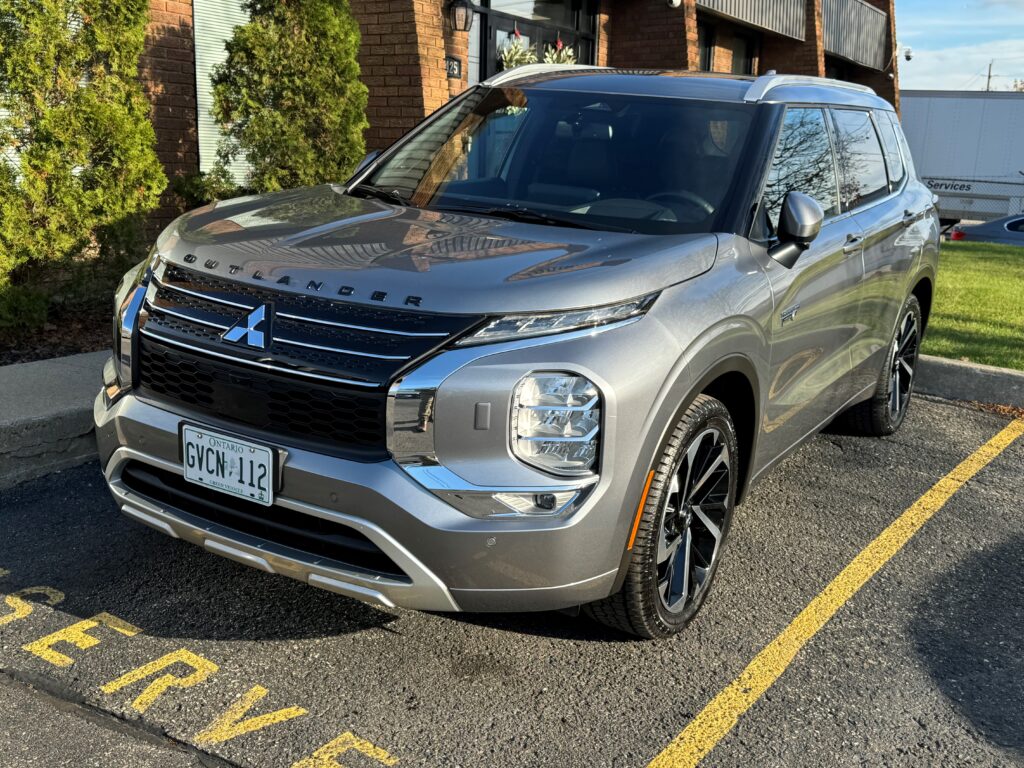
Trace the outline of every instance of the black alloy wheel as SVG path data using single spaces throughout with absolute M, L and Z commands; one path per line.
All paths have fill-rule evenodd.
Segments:
M 665 609 L 672 613 L 683 612 L 708 585 L 708 578 L 720 551 L 731 485 L 732 459 L 723 433 L 710 427 L 698 435 L 689 445 L 677 470 L 673 475 L 662 512 L 658 550 L 658 591 Z
M 906 312 L 897 330 L 890 366 L 890 383 L 889 408 L 891 420 L 898 425 L 905 415 L 912 391 L 920 343 L 918 316 L 913 310 Z
M 917 298 L 911 295 L 903 305 L 874 395 L 870 399 L 852 406 L 837 418 L 836 423 L 852 433 L 873 436 L 887 436 L 897 431 L 905 419 L 911 402 L 924 326 L 920 305 Z
M 681 414 L 653 465 L 648 492 L 640 510 L 623 585 L 618 593 L 584 607 L 589 616 L 611 627 L 646 638 L 663 638 L 679 632 L 696 615 L 706 598 L 716 573 L 730 525 L 737 491 L 739 450 L 736 432 L 729 410 L 718 400 L 701 394 Z

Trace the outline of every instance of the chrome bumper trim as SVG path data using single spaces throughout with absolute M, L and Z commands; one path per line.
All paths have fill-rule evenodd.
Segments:
M 444 583 L 411 553 L 381 528 L 365 520 L 289 498 L 277 497 L 275 504 L 294 511 L 319 517 L 349 526 L 366 536 L 400 567 L 409 578 L 409 582 L 394 580 L 385 576 L 338 568 L 333 561 L 304 553 L 210 523 L 198 525 L 183 519 L 187 512 L 160 506 L 128 489 L 121 477 L 126 462 L 134 460 L 182 475 L 182 466 L 130 448 L 120 447 L 111 455 L 104 472 L 110 491 L 124 514 L 169 536 L 190 542 L 217 554 L 258 569 L 290 577 L 320 588 L 389 608 L 398 606 L 420 610 L 459 611 L 459 607 Z

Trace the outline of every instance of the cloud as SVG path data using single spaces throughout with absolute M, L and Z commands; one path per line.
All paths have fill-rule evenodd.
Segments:
M 984 90 L 987 68 L 990 60 L 994 60 L 992 90 L 1006 90 L 1014 78 L 1024 80 L 1024 36 L 1013 39 L 992 41 L 979 45 L 963 45 L 938 49 L 931 49 L 914 46 L 912 62 L 900 61 L 900 89 L 973 90 Z M 1024 0 L 1013 0 L 1024 6 Z

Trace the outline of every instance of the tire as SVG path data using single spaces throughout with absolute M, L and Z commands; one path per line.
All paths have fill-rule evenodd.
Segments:
M 620 592 L 584 607 L 586 614 L 606 625 L 644 638 L 664 638 L 678 633 L 696 615 L 708 594 L 732 520 L 736 496 L 739 453 L 736 433 L 730 414 L 720 401 L 702 394 L 682 413 L 653 469 L 653 477 L 639 522 L 625 579 Z
M 884 365 L 880 373 L 876 394 L 869 400 L 856 404 L 841 415 L 840 420 L 843 427 L 856 434 L 881 437 L 893 434 L 899 429 L 905 419 L 909 406 L 915 380 L 923 327 L 922 312 L 917 298 L 911 294 L 903 306 Z

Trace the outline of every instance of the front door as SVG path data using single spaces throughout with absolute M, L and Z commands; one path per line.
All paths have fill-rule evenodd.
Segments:
M 775 228 L 786 192 L 797 191 L 813 196 L 821 205 L 826 217 L 818 237 L 790 270 L 771 262 L 767 271 L 774 299 L 774 310 L 769 326 L 771 357 L 764 428 L 780 453 L 820 426 L 853 395 L 851 344 L 858 333 L 859 315 L 858 287 L 864 274 L 861 253 L 863 234 L 854 216 L 840 214 L 834 155 L 826 114 L 821 108 L 790 108 L 785 113 L 762 204 L 771 228 Z

